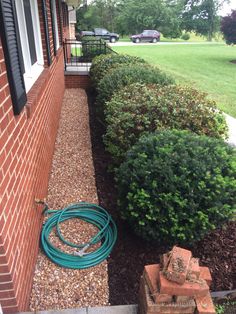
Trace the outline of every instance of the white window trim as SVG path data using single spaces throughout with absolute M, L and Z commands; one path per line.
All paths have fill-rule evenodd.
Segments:
M 57 9 L 55 0 L 53 0 L 52 3 L 53 9 L 52 7 L 53 11 L 53 16 L 55 28 L 55 32 L 56 34 L 55 33 L 56 45 L 56 50 L 58 50 L 60 46 L 59 40 L 58 27 L 57 13 Z
M 26 94 L 30 90 L 33 85 L 43 70 L 44 68 L 44 64 L 42 44 L 40 26 L 38 10 L 37 4 L 37 0 L 30 0 L 31 11 L 33 23 L 33 29 L 34 35 L 37 60 L 33 65 L 31 65 L 30 50 L 25 18 L 24 11 L 23 0 L 18 0 L 14 3 L 16 3 L 16 7 L 19 29 L 20 36 L 23 58 L 24 62 L 25 72 L 23 76 L 26 90 Z

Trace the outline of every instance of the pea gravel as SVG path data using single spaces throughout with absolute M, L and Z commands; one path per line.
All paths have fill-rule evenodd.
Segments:
M 97 191 L 95 181 L 95 176 L 92 155 L 87 97 L 85 91 L 81 89 L 67 89 L 64 96 L 60 122 L 56 143 L 49 183 L 48 196 L 47 201 L 50 208 L 54 209 L 63 208 L 69 204 L 81 201 L 85 201 L 94 203 L 98 203 Z M 107 262 L 105 261 L 99 265 L 88 269 L 80 270 L 66 269 L 53 264 L 40 250 L 36 265 L 30 302 L 30 311 L 39 311 L 53 309 L 61 309 L 81 307 L 104 306 L 109 305 L 108 300 L 109 296 L 108 285 Z M 62 233 L 67 239 L 76 243 L 87 242 L 96 232 L 96 228 L 88 223 L 73 219 L 62 224 L 61 229 Z M 68 252 L 73 252 L 73 248 L 65 248 L 53 231 L 50 237 L 54 245 Z

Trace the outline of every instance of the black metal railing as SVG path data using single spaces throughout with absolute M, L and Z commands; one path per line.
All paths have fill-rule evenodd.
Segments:
M 78 41 L 70 39 L 66 39 L 63 43 L 64 55 L 65 67 L 65 71 L 66 71 L 70 68 L 74 67 L 77 68 L 81 67 L 82 68 L 87 66 L 88 70 L 94 57 L 102 54 L 115 53 L 117 53 L 116 52 L 112 50 L 104 40 L 100 39 L 95 39 Z

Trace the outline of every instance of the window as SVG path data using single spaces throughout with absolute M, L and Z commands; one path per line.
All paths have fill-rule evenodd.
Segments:
M 42 45 L 40 27 L 38 9 L 37 4 L 37 0 L 15 0 L 19 32 L 22 50 L 23 60 L 24 65 L 23 70 L 23 75 L 25 84 L 26 92 L 28 92 L 43 70 L 43 65 L 44 65 Z

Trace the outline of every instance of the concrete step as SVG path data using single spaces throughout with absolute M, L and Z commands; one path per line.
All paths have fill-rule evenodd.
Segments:
M 77 308 L 72 309 L 58 310 L 39 311 L 35 311 L 34 314 L 84 314 L 137 314 L 138 312 L 138 306 L 136 305 L 120 305 L 118 306 L 95 307 Z M 32 314 L 32 312 L 27 312 L 23 314 Z

